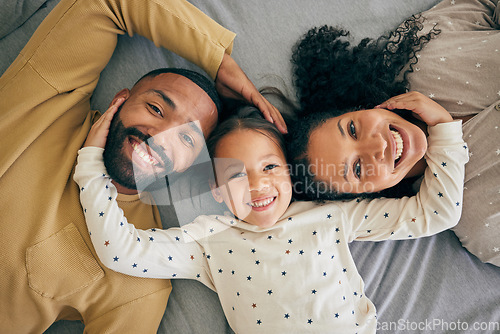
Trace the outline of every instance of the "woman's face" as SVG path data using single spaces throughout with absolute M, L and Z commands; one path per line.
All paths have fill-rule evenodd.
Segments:
M 218 189 L 211 189 L 215 199 L 219 202 L 223 201 L 234 215 L 250 224 L 265 228 L 274 225 L 288 208 L 291 200 L 292 190 L 289 169 L 284 155 L 277 143 L 267 136 L 257 131 L 251 130 L 237 130 L 223 137 L 217 144 L 214 163 Z
M 354 193 L 377 192 L 396 185 L 404 178 L 411 175 L 415 172 L 417 162 L 421 160 L 427 149 L 427 141 L 425 133 L 417 126 L 405 120 L 393 112 L 383 109 L 371 109 L 351 112 L 328 120 L 313 131 L 310 137 L 308 147 L 308 156 L 311 164 L 309 171 L 314 174 L 316 180 L 328 183 L 339 193 Z

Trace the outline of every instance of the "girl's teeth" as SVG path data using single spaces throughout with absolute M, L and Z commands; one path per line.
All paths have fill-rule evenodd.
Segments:
M 401 136 L 400 133 L 394 130 L 391 130 L 391 133 L 394 138 L 396 145 L 396 151 L 395 160 L 399 159 L 401 157 L 403 150 L 403 141 Z
M 250 202 L 250 206 L 255 207 L 261 207 L 269 205 L 270 203 L 274 201 L 274 198 L 270 198 L 262 201 L 258 201 Z

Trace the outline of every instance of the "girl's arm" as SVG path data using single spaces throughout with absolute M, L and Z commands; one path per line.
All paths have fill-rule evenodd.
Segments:
M 156 278 L 181 278 L 200 279 L 207 278 L 204 267 L 206 260 L 203 255 L 203 251 L 199 245 L 180 229 L 174 228 L 166 230 L 157 229 L 139 230 L 130 224 L 116 201 L 117 191 L 106 171 L 102 157 L 103 149 L 98 147 L 85 147 L 80 150 L 74 178 L 80 187 L 80 199 L 91 239 L 100 261 L 107 267 L 115 271 L 134 276 Z
M 93 126 L 83 148 L 79 152 L 78 162 L 75 170 L 74 179 L 80 187 L 80 198 L 92 242 L 100 260 L 107 268 L 126 274 L 140 277 L 161 278 L 186 278 L 197 279 L 211 287 L 210 280 L 205 270 L 206 260 L 203 255 L 203 251 L 197 243 L 179 229 L 171 229 L 167 230 L 153 229 L 145 231 L 136 229 L 133 225 L 128 223 L 127 219 L 116 201 L 117 191 L 106 171 L 103 161 L 103 153 L 110 123 L 119 106 L 124 100 L 118 99 Z
M 371 200 L 357 200 L 343 203 L 346 217 L 352 230 L 350 239 L 374 240 L 395 239 L 405 239 L 431 235 L 452 227 L 458 223 L 461 215 L 465 165 L 469 158 L 467 145 L 462 138 L 462 132 L 461 121 L 453 121 L 445 109 L 443 113 L 437 108 L 431 108 L 432 112 L 425 112 L 419 107 L 410 110 L 417 110 L 422 119 L 435 126 L 429 126 L 428 149 L 425 157 L 427 165 L 422 183 L 418 194 L 412 197 L 406 197 L 399 199 L 389 199 L 383 198 Z M 418 94 L 409 94 L 411 99 L 421 99 Z M 412 103 L 405 100 L 397 103 Z M 427 106 L 430 101 L 425 101 Z

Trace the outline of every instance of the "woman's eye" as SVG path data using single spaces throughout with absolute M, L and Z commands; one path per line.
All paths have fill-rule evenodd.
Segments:
M 276 164 L 269 164 L 264 167 L 264 171 L 271 170 L 279 166 Z
M 355 125 L 354 127 L 354 123 L 352 120 L 349 124 L 349 131 L 352 137 L 356 139 L 357 139 L 356 130 Z
M 181 134 L 182 139 L 191 147 L 194 147 L 194 142 L 193 140 L 189 135 L 185 134 Z
M 356 177 L 356 178 L 360 179 L 361 173 L 361 165 L 359 160 L 357 161 L 356 161 L 353 167 L 353 172 Z
M 159 108 L 151 104 L 148 104 L 149 107 L 156 113 L 161 116 L 162 116 L 161 111 Z

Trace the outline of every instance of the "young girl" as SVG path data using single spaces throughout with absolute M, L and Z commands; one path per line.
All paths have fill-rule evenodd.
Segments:
M 292 188 L 281 134 L 271 123 L 259 118 L 231 118 L 217 128 L 206 145 L 214 158 L 215 179 L 212 188 L 213 198 L 226 204 L 230 212 L 220 216 L 199 216 L 192 224 L 166 230 L 138 230 L 128 222 L 115 200 L 117 192 L 106 173 L 102 158 L 106 132 L 115 108 L 111 108 L 92 129 L 84 148 L 80 150 L 74 178 L 81 188 L 81 198 L 93 244 L 102 263 L 113 270 L 138 277 L 183 278 L 198 280 L 217 292 L 229 323 L 236 333 L 274 332 L 374 333 L 376 328 L 375 306 L 364 294 L 364 285 L 351 256 L 348 245 L 353 239 L 366 240 L 409 239 L 434 234 L 456 225 L 461 213 L 464 166 L 469 157 L 463 140 L 460 122 L 445 122 L 429 128 L 428 167 L 419 193 L 412 198 L 363 200 L 317 204 L 313 202 L 291 202 Z M 420 105 L 421 115 L 432 111 Z

